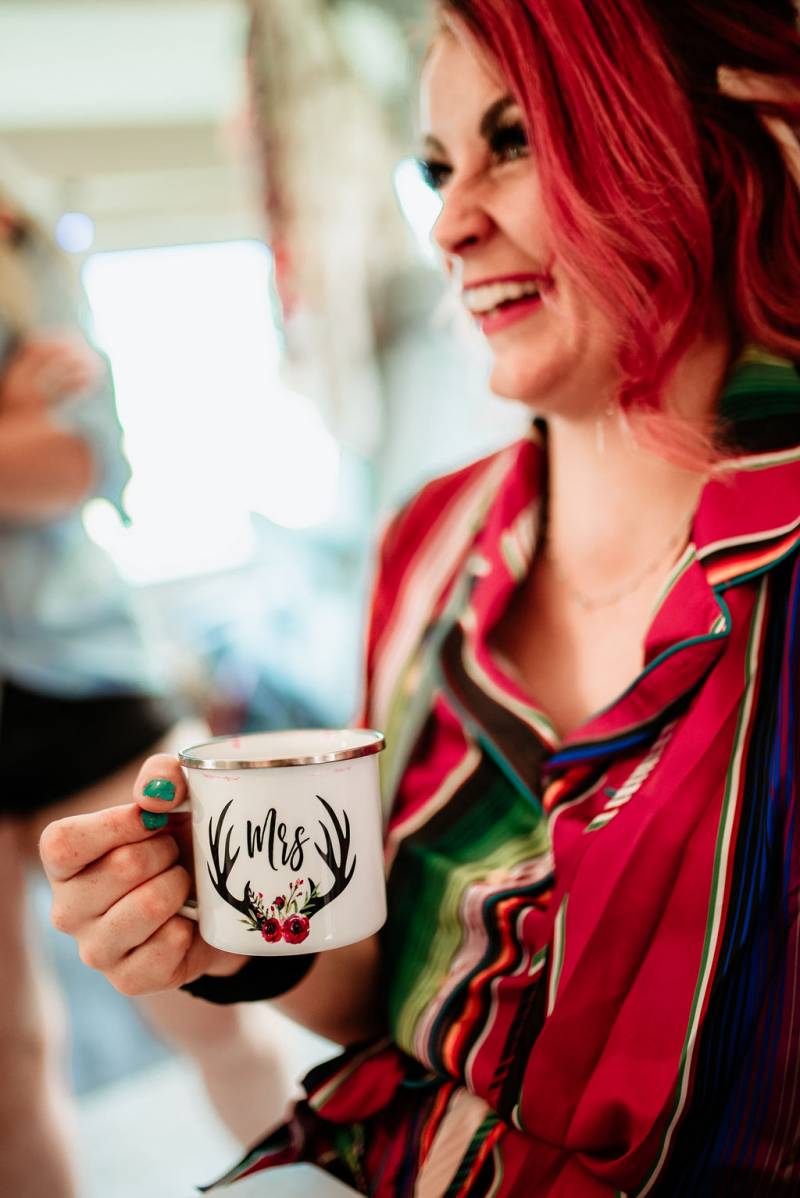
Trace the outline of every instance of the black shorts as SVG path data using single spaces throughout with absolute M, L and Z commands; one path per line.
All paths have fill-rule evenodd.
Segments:
M 76 699 L 40 694 L 5 681 L 0 698 L 0 815 L 27 815 L 99 782 L 139 758 L 144 758 L 174 722 L 175 716 L 167 703 L 147 695 L 125 694 Z

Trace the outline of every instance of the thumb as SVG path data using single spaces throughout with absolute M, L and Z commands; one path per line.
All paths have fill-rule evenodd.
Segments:
M 161 827 L 166 824 L 169 813 L 183 803 L 187 797 L 187 789 L 184 776 L 177 758 L 167 754 L 156 754 L 146 760 L 140 770 L 135 784 L 133 797 L 142 809 L 141 818 L 146 827 Z

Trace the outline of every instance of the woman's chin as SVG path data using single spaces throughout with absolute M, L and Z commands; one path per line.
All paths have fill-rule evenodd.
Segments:
M 488 385 L 496 396 L 521 402 L 541 416 L 560 416 L 573 420 L 596 416 L 599 397 L 613 390 L 618 382 L 618 369 L 612 351 L 594 356 L 560 353 L 547 356 L 544 351 L 538 356 L 530 354 L 530 348 L 528 354 L 495 354 Z
M 536 411 L 546 411 L 553 403 L 554 380 L 543 371 L 531 372 L 530 363 L 520 369 L 515 369 L 513 365 L 495 360 L 489 379 L 490 390 L 499 398 L 517 401 Z

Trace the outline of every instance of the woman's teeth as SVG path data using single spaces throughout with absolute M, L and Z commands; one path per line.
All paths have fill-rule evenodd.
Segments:
M 464 292 L 464 301 L 469 311 L 476 316 L 485 316 L 504 304 L 526 297 L 538 296 L 540 292 L 539 284 L 532 282 L 511 282 L 505 283 L 499 282 L 473 288 Z

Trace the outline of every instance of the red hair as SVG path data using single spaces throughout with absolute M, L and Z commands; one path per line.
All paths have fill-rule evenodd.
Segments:
M 736 347 L 752 341 L 777 354 L 800 360 L 800 194 L 776 143 L 762 126 L 758 112 L 772 112 L 797 125 L 800 103 L 756 106 L 725 98 L 718 91 L 717 70 L 722 65 L 782 76 L 800 86 L 800 41 L 790 0 L 521 0 L 439 0 L 442 13 L 460 23 L 497 66 L 525 112 L 555 244 L 562 269 L 594 302 L 611 314 L 620 333 L 619 359 L 623 380 L 619 400 L 626 410 L 665 430 L 660 398 L 680 359 L 699 333 L 715 302 L 722 300 Z M 678 439 L 694 458 L 685 430 Z

